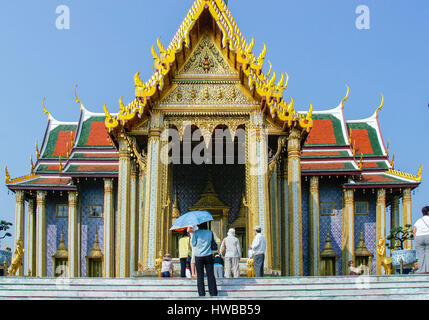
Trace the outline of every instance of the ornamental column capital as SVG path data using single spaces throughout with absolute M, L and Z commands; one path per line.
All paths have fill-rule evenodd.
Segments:
M 104 187 L 105 193 L 113 193 L 113 178 L 104 178 Z
M 378 189 L 377 192 L 377 202 L 385 202 L 386 196 L 386 189 Z
M 22 190 L 17 190 L 15 194 L 16 198 L 16 202 L 23 202 L 25 200 L 24 195 L 24 191 Z
M 354 198 L 354 189 L 344 189 L 344 198 L 346 203 L 348 203 L 353 202 Z
M 47 193 L 46 191 L 37 191 L 37 193 L 36 200 L 38 204 L 40 203 L 44 203 L 46 199 Z
M 406 200 L 411 200 L 411 188 L 407 188 L 403 190 L 403 198 L 404 202 Z
M 73 206 L 72 207 L 76 206 L 78 197 L 78 192 L 74 191 L 70 191 L 69 190 L 68 195 L 69 206 Z
M 319 188 L 319 177 L 317 176 L 311 176 L 310 179 L 310 191 L 313 192 L 318 192 Z
M 301 153 L 301 142 L 302 138 L 300 129 L 294 128 L 293 128 L 290 133 L 287 139 L 288 139 L 288 148 L 287 146 L 289 157 L 299 157 Z

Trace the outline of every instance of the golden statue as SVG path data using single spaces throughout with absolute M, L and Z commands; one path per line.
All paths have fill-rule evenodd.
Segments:
M 377 248 L 377 252 L 379 259 L 379 263 L 383 266 L 386 275 L 391 275 L 392 273 L 392 258 L 390 257 L 386 257 L 386 250 L 385 239 L 381 238 L 380 237 Z
M 163 256 L 162 251 L 159 251 L 159 258 L 157 258 L 155 259 L 155 263 L 154 267 L 157 272 L 159 278 L 160 276 L 161 278 L 161 271 L 163 259 Z
M 9 275 L 14 276 L 15 276 L 17 271 L 21 271 L 23 262 L 24 253 L 23 242 L 22 240 L 18 240 L 16 244 L 16 247 L 9 271 Z
M 141 272 L 145 269 L 144 268 L 143 265 L 139 262 L 138 263 L 138 271 Z
M 254 277 L 255 277 L 254 263 L 254 259 L 252 258 L 248 258 L 246 263 L 247 267 L 247 275 L 249 278 Z

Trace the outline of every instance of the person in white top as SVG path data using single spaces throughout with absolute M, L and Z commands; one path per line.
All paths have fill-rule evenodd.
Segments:
M 265 252 L 266 248 L 266 242 L 265 238 L 261 235 L 262 230 L 260 226 L 256 226 L 254 230 L 255 237 L 250 247 L 251 253 L 254 257 L 254 261 L 255 277 L 263 277 L 264 269 Z
M 413 233 L 415 241 L 416 248 L 418 261 L 418 271 L 415 273 L 429 273 L 429 206 L 425 206 L 422 210 L 423 217 L 417 220 L 413 228 Z
M 231 278 L 231 271 L 234 278 L 239 278 L 239 262 L 241 255 L 241 251 L 240 244 L 238 239 L 235 235 L 235 229 L 231 228 L 228 232 L 226 238 L 222 242 L 221 247 L 221 253 L 224 257 L 225 267 L 225 278 Z

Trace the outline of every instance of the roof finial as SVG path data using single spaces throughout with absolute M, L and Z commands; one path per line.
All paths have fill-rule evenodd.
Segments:
M 77 94 L 77 90 L 76 90 L 78 86 L 76 84 L 74 90 L 74 91 L 76 103 L 79 103 L 81 107 L 80 106 L 80 110 L 82 110 L 83 106 L 82 102 L 78 99 Z
M 361 153 L 361 156 L 359 166 L 360 170 L 364 169 L 363 168 L 363 153 Z
M 391 166 L 394 171 L 395 157 L 395 152 L 393 152 L 392 159 L 390 163 Z
M 343 107 L 344 102 L 348 100 L 350 90 L 348 86 L 346 84 L 347 90 L 346 96 L 341 100 L 341 104 Z
M 417 174 L 417 178 L 421 180 L 422 176 L 422 174 L 423 164 L 422 164 Z
M 386 152 L 388 158 L 389 155 L 389 150 L 390 140 L 387 141 Z
M 40 152 L 38 148 L 38 145 L 37 140 L 35 144 L 36 148 L 36 156 L 38 160 L 40 156 Z
M 50 114 L 45 107 L 45 102 L 46 98 L 43 98 L 42 103 L 43 109 L 45 114 L 48 114 L 48 118 L 52 117 L 51 116 Z
M 384 98 L 383 94 L 381 94 L 382 100 L 380 105 L 376 110 L 376 116 L 378 116 L 378 111 L 381 110 L 384 104 Z
M 32 175 L 34 173 L 34 169 L 35 167 L 33 163 L 32 155 L 30 155 L 30 170 Z
M 10 175 L 8 171 L 7 166 L 5 168 L 5 181 L 7 185 L 10 181 Z
M 61 158 L 61 154 L 59 157 L 59 172 L 61 173 L 63 169 Z

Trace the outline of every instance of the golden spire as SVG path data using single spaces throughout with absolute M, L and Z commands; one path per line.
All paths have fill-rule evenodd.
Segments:
M 38 160 L 40 156 L 40 152 L 38 148 L 38 145 L 37 140 L 35 144 L 36 148 L 36 156 Z
M 10 178 L 11 178 L 7 168 L 7 165 L 5 168 L 5 180 L 6 184 L 10 183 Z
M 35 166 L 34 166 L 32 157 L 30 154 L 30 167 L 31 173 L 34 173 L 34 170 Z
M 50 114 L 45 107 L 45 102 L 46 98 L 43 98 L 42 103 L 43 109 L 45 114 L 48 114 L 48 119 L 51 115 Z
M 383 94 L 381 94 L 382 100 L 380 105 L 376 110 L 376 114 L 378 117 L 378 110 L 379 112 L 382 108 L 384 104 L 384 98 Z
M 346 84 L 347 90 L 346 96 L 341 100 L 341 104 L 343 107 L 344 102 L 348 100 L 350 90 L 348 86 Z
M 176 219 L 176 218 L 180 217 L 180 211 L 178 205 L 178 194 L 176 189 L 175 195 L 175 199 L 173 205 L 172 214 L 172 218 Z

